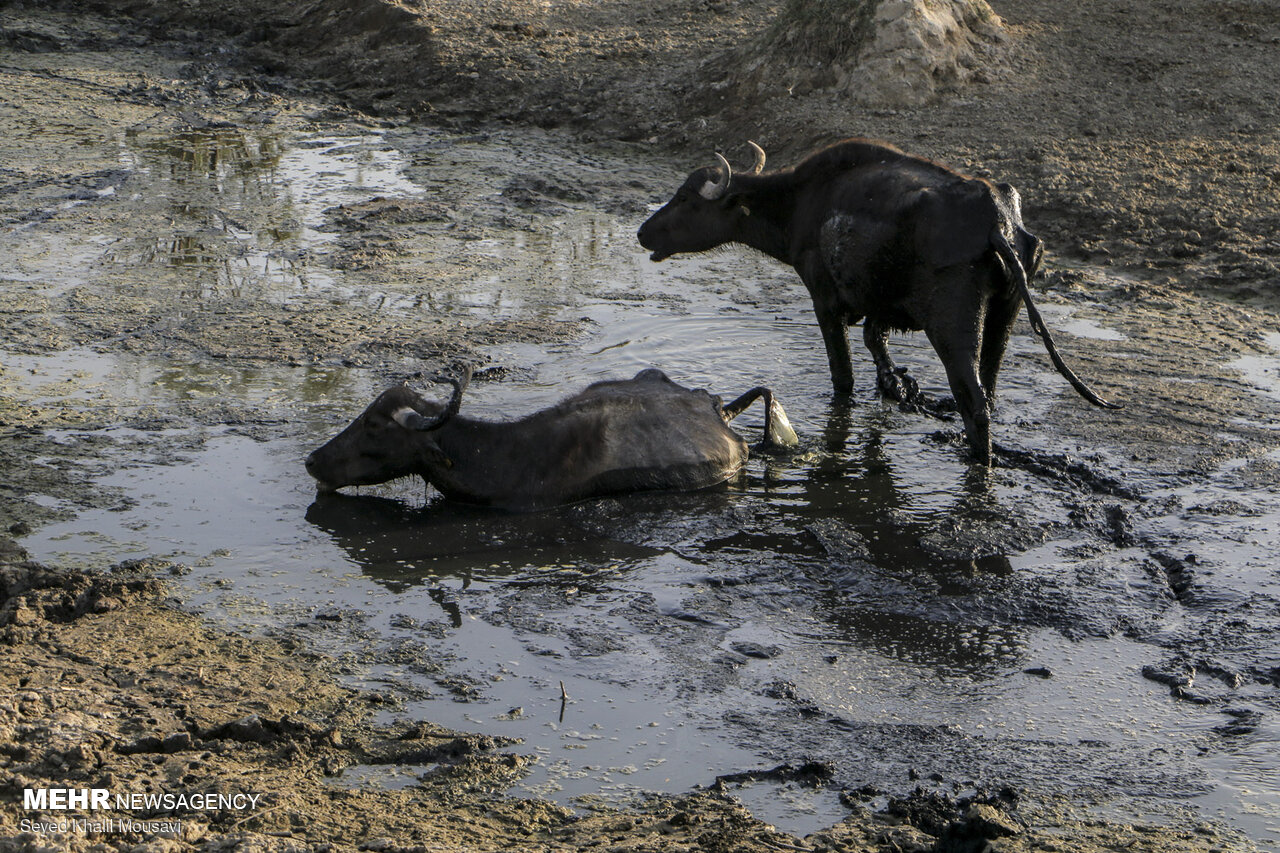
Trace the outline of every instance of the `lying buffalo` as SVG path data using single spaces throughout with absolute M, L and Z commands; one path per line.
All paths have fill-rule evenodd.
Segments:
M 748 457 L 747 443 L 726 425 L 758 398 L 766 400 L 766 443 L 789 446 L 797 441 L 784 412 L 767 388 L 755 388 L 727 405 L 705 391 L 683 388 L 657 369 L 647 369 L 628 380 L 598 382 L 554 406 L 512 422 L 489 422 L 457 414 L 471 371 L 447 380 L 455 389 L 447 405 L 427 399 L 403 384 L 385 391 L 350 426 L 308 457 L 305 465 L 323 492 L 346 486 L 374 484 L 418 474 L 449 499 L 524 511 L 602 495 L 649 490 L 691 490 L 719 484 L 737 473 Z
M 880 393 L 903 402 L 918 402 L 917 386 L 890 358 L 887 347 L 889 331 L 924 330 L 943 363 L 974 454 L 981 463 L 990 464 L 990 417 L 998 372 L 1021 302 L 1057 369 L 1084 398 L 1099 406 L 1115 407 L 1094 393 L 1064 364 L 1031 299 L 1027 281 L 1040 266 L 1041 242 L 1023 228 L 1018 192 L 1010 185 L 969 177 L 881 142 L 852 138 L 816 152 L 795 167 L 763 173 L 765 152 L 751 142 L 757 160 L 750 174 L 736 174 L 720 154 L 718 165 L 694 170 L 670 201 L 641 226 L 637 237 L 656 262 L 678 253 L 700 252 L 731 242 L 746 244 L 794 267 L 809 290 L 825 343 L 834 389 L 847 394 L 853 386 L 847 327 L 865 318 L 863 339 L 874 360 Z

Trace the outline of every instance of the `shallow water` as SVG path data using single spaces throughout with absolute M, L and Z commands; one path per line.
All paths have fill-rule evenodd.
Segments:
M 1264 394 L 1273 399 L 1280 400 L 1280 331 L 1265 335 L 1265 340 L 1272 353 L 1259 355 L 1243 356 L 1231 362 L 1230 367 L 1242 373 L 1248 381 Z
M 1275 494 L 1241 485 L 1237 468 L 1152 496 L 1192 506 L 1231 499 L 1249 504 L 1243 513 L 1143 515 L 1144 532 L 1175 549 L 1189 547 L 1218 573 L 1198 578 L 1197 600 L 1174 602 L 1144 550 L 1085 522 L 1099 497 L 1015 465 L 975 475 L 952 440 L 958 426 L 876 401 L 866 364 L 852 405 L 831 398 L 819 334 L 804 292 L 785 269 L 740 252 L 652 265 L 633 241 L 647 198 L 616 214 L 552 194 L 513 209 L 503 194 L 527 173 L 594 177 L 627 167 L 551 140 L 455 139 L 432 133 L 260 135 L 239 131 L 122 139 L 120 159 L 174 210 L 174 231 L 144 241 L 86 232 L 31 237 L 73 249 L 64 272 L 43 249 L 25 258 L 22 275 L 56 292 L 79 285 L 94 265 L 137 269 L 148 287 L 180 286 L 187 300 L 283 304 L 362 299 L 392 312 L 467 316 L 588 318 L 592 332 L 571 344 L 493 344 L 486 353 L 507 378 L 474 384 L 463 401 L 469 413 L 496 418 L 523 415 L 597 380 L 658 366 L 680 383 L 730 396 L 762 383 L 776 390 L 803 442 L 794 454 L 754 457 L 741 477 L 723 487 L 689 495 L 634 495 L 519 516 L 448 505 L 407 481 L 318 501 L 300 459 L 362 409 L 383 383 L 373 372 L 339 366 L 242 365 L 80 349 L 3 360 L 26 397 L 57 405 L 107 404 L 104 426 L 55 434 L 64 443 L 104 437 L 121 447 L 98 485 L 127 495 L 128 507 L 81 512 L 22 541 L 42 561 L 98 566 L 155 554 L 191 565 L 183 597 L 215 619 L 260 630 L 296 630 L 343 661 L 353 680 L 398 698 L 390 714 L 524 739 L 518 750 L 541 757 L 521 788 L 568 803 L 710 784 L 717 775 L 816 758 L 836 767 L 836 785 L 816 791 L 763 782 L 739 791 L 755 813 L 789 831 L 807 832 L 843 817 L 839 787 L 964 789 L 976 782 L 1091 793 L 1123 814 L 1160 815 L 1190 803 L 1263 841 L 1280 835 L 1273 687 L 1246 686 L 1229 701 L 1263 715 L 1252 729 L 1224 736 L 1222 706 L 1178 702 L 1140 670 L 1165 663 L 1181 623 L 1219 624 L 1245 598 L 1261 610 L 1280 599 L 1274 567 L 1280 504 Z M 325 210 L 381 196 L 439 200 L 452 223 L 410 247 L 423 266 L 453 273 L 378 286 L 322 263 L 335 242 Z M 1068 391 L 1020 325 L 1002 381 L 1006 413 L 997 436 L 1011 445 Z M 895 338 L 894 353 L 935 397 L 946 385 L 927 341 L 920 335 Z M 1051 304 L 1043 312 L 1062 338 L 1125 341 L 1123 334 Z M 209 417 L 200 404 L 233 402 L 254 417 L 231 425 Z M 179 409 L 185 419 L 149 430 L 129 425 L 139 413 Z M 754 441 L 762 420 L 752 411 L 734 424 Z M 1265 379 L 1270 363 L 1239 362 L 1238 370 Z M 1280 661 L 1280 639 L 1248 658 Z M 378 783 L 375 771 L 353 771 L 352 784 Z M 139 457 L 138 443 L 169 450 Z

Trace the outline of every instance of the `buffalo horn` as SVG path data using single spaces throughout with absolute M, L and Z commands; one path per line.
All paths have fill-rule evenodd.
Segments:
M 410 415 L 401 416 L 402 410 L 392 415 L 402 426 L 420 431 L 427 431 L 440 428 L 458 412 L 462 396 L 469 383 L 472 373 L 471 366 L 464 366 L 459 377 L 447 376 L 436 377 L 436 382 L 447 382 L 453 386 L 454 390 L 448 404 L 442 412 L 434 417 L 429 418 L 414 412 Z
M 704 184 L 700 191 L 700 195 L 707 200 L 715 200 L 721 198 L 727 190 L 732 177 L 732 171 L 730 163 L 717 151 L 716 156 L 721 166 L 722 174 L 718 182 L 709 180 Z
M 747 144 L 753 151 L 755 155 L 755 162 L 751 174 L 756 175 L 760 174 L 764 167 L 766 160 L 766 154 L 762 147 L 753 141 L 748 140 Z
M 429 423 L 432 419 L 427 418 L 408 406 L 395 410 L 391 416 L 393 420 L 403 428 L 412 430 L 425 429 L 430 429 Z

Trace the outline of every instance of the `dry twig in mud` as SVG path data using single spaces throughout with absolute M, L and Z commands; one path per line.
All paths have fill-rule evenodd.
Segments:
M 286 803 L 281 802 L 275 805 L 262 811 L 251 814 L 235 822 L 229 827 L 228 831 L 233 831 L 250 820 L 263 817 L 282 808 Z M 273 833 L 263 833 L 266 834 L 275 834 Z

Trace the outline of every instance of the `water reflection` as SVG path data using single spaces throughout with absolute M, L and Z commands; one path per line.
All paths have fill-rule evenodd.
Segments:
M 984 471 L 965 479 L 965 491 L 939 501 L 922 501 L 916 491 L 902 481 L 902 462 L 886 444 L 893 426 L 883 421 L 890 414 L 882 409 L 869 413 L 838 397 L 831 401 L 820 438 L 807 440 L 821 451 L 805 455 L 788 476 L 783 459 L 766 463 L 763 493 L 775 499 L 772 505 L 778 509 L 776 523 L 768 530 L 755 531 L 715 543 L 717 548 L 736 544 L 777 551 L 804 552 L 807 546 L 796 538 L 813 542 L 829 564 L 867 562 L 898 573 L 926 573 L 941 581 L 950 577 L 980 574 L 1010 574 L 1013 568 L 997 542 L 988 542 L 988 552 L 950 557 L 920 543 L 939 523 L 959 517 L 997 516 L 1002 512 L 990 476 Z M 790 543 L 778 538 L 779 526 L 791 532 Z
M 876 650 L 885 656 L 943 670 L 992 671 L 994 662 L 1017 653 L 1019 630 L 1005 631 L 944 610 L 947 597 L 971 595 L 975 586 L 1011 577 L 1015 569 L 997 541 L 983 543 L 990 553 L 948 555 L 927 544 L 940 524 L 963 518 L 999 515 L 999 499 L 987 474 L 966 478 L 964 492 L 945 506 L 926 507 L 901 483 L 900 464 L 886 444 L 889 426 L 867 421 L 865 411 L 857 421 L 854 407 L 843 399 L 834 399 L 820 439 L 824 451 L 795 483 L 785 507 L 766 533 L 755 530 L 738 534 L 732 544 L 741 548 L 809 556 L 794 566 L 809 577 L 814 608 L 832 628 L 828 640 Z M 721 549 L 730 543 L 723 540 L 714 544 Z
M 82 348 L 65 350 L 52 355 L 27 355 L 0 351 L 9 377 L 30 401 L 42 404 L 56 403 L 83 411 L 100 411 L 113 417 L 128 416 L 136 410 L 162 411 L 168 415 L 189 414 L 184 402 L 212 399 L 224 400 L 227 407 L 251 407 L 258 419 L 283 420 L 296 414 L 299 404 L 346 413 L 356 404 L 365 402 L 371 393 L 369 377 L 336 366 L 310 365 L 295 368 L 271 365 L 239 364 L 225 360 L 160 360 L 127 353 L 105 354 Z M 330 427 L 309 421 L 306 425 L 316 439 Z M 229 414 L 225 407 L 216 413 L 221 420 Z
M 836 631 L 829 639 L 842 640 L 859 649 L 873 649 L 885 658 L 916 664 L 943 674 L 966 674 L 972 677 L 992 678 L 1004 675 L 1007 668 L 1022 657 L 1028 644 L 1023 631 L 1009 626 L 967 623 L 885 611 L 879 608 L 836 606 L 826 609 L 827 620 Z
M 273 171 L 279 164 L 284 148 L 280 135 L 275 133 L 252 133 L 238 127 L 187 129 L 162 138 L 146 138 L 137 131 L 127 132 L 127 139 L 152 156 L 150 162 L 159 166 L 168 178 L 175 181 L 211 180 L 222 190 L 222 182 L 237 177 L 242 192 L 274 182 Z
M 142 131 L 128 133 L 120 157 L 134 172 L 152 178 L 144 192 L 164 196 L 169 212 L 169 230 L 123 240 L 107 254 L 108 261 L 125 267 L 160 266 L 178 275 L 178 279 L 153 281 L 154 287 L 180 288 L 179 299 L 194 301 L 261 300 L 280 305 L 322 291 L 346 298 L 352 294 L 324 264 L 315 264 L 311 255 L 324 253 L 335 237 L 324 231 L 324 210 L 341 204 L 365 201 L 378 192 L 412 196 L 421 190 L 399 176 L 400 155 L 386 146 L 380 134 L 313 137 L 302 141 L 272 132 L 212 127 L 155 136 Z
M 609 566 L 657 554 L 658 550 L 607 538 L 573 523 L 570 509 L 518 514 L 437 500 L 416 508 L 400 500 L 373 496 L 351 496 L 338 493 L 319 495 L 306 511 L 306 520 L 330 535 L 368 577 L 395 591 L 449 577 L 461 579 L 464 589 L 474 580 L 510 579 L 532 569 L 563 580 L 556 570 Z

